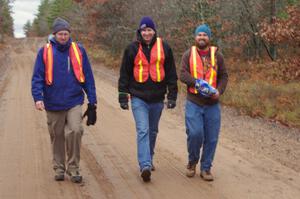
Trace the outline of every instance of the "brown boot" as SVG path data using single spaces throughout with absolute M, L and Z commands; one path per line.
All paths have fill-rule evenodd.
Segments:
M 156 168 L 152 162 L 151 171 L 155 171 L 156 169 Z
M 194 177 L 196 172 L 196 164 L 194 164 L 188 163 L 186 172 L 186 176 L 189 177 Z
M 141 172 L 141 176 L 144 182 L 150 182 L 151 180 L 151 168 L 146 167 L 144 168 L 143 168 Z
M 214 179 L 212 174 L 210 170 L 206 170 L 208 171 L 201 171 L 200 176 L 203 180 L 208 181 L 213 181 Z
M 56 173 L 54 177 L 55 181 L 64 181 L 64 173 L 58 173 L 57 174 Z
M 55 181 L 64 181 L 64 176 L 65 178 L 64 174 L 66 172 L 62 169 L 55 169 L 55 176 L 54 177 Z
M 66 173 L 69 175 L 70 179 L 73 183 L 81 183 L 82 181 L 82 177 L 79 172 L 80 171 L 67 171 Z

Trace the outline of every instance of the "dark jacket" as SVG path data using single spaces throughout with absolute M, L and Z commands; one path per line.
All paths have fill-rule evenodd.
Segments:
M 228 75 L 222 54 L 217 51 L 216 57 L 218 69 L 217 72 L 217 89 L 221 95 L 223 94 L 226 88 L 228 80 Z M 189 62 L 190 54 L 190 49 L 184 53 L 184 54 L 182 58 L 182 65 L 180 73 L 180 80 L 188 86 L 194 86 L 195 84 L 195 80 L 196 80 L 190 73 L 190 66 Z M 203 96 L 199 94 L 195 94 L 188 92 L 187 93 L 187 99 L 199 105 L 210 105 L 218 103 L 218 99 L 214 100 L 210 98 L 204 97 Z M 208 59 L 210 60 L 210 52 L 208 53 L 209 57 Z
M 82 105 L 84 101 L 84 90 L 87 95 L 89 103 L 93 104 L 97 103 L 94 78 L 90 64 L 85 49 L 79 44 L 80 51 L 82 52 L 83 64 L 83 70 L 85 78 L 85 82 L 81 83 L 77 80 L 74 74 L 69 56 L 69 49 L 72 41 L 70 39 L 67 44 L 63 45 L 59 44 L 53 37 L 50 41 L 53 47 L 53 81 L 52 85 L 47 85 L 45 81 L 45 65 L 43 59 L 43 55 L 44 47 L 40 48 L 36 60 L 32 77 L 32 95 L 35 102 L 40 100 L 44 102 L 45 109 L 52 111 L 67 110 L 77 105 Z
M 149 77 L 147 81 L 143 83 L 140 83 L 135 80 L 133 74 L 134 61 L 137 54 L 140 41 L 142 44 L 143 51 L 149 62 L 150 60 L 151 50 L 156 40 L 156 35 L 148 46 L 141 38 L 140 33 L 136 33 L 138 34 L 138 40 L 130 44 L 125 50 L 120 70 L 120 77 L 118 83 L 118 88 L 120 93 L 128 93 L 132 96 L 140 98 L 147 102 L 158 102 L 163 101 L 168 89 L 167 99 L 175 101 L 177 97 L 177 93 L 178 89 L 177 84 L 177 79 L 178 79 L 172 51 L 168 44 L 163 41 L 163 45 L 165 56 L 164 68 L 165 72 L 165 79 L 159 83 L 154 81 Z M 123 95 L 119 95 L 119 102 L 126 102 L 128 101 L 126 97 L 120 97 Z

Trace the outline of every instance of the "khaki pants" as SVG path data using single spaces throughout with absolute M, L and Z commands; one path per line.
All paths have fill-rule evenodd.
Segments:
M 66 111 L 47 111 L 47 122 L 51 140 L 53 157 L 53 167 L 56 173 L 61 173 L 65 172 L 66 168 L 65 164 L 66 162 L 68 171 L 78 171 L 79 169 L 80 154 L 81 138 L 83 133 L 82 118 L 82 112 L 81 105 L 78 105 Z M 67 163 L 66 160 L 66 152 L 67 154 Z

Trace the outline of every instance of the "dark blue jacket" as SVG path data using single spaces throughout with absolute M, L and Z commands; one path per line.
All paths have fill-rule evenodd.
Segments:
M 50 41 L 53 46 L 53 81 L 52 85 L 47 85 L 45 81 L 45 65 L 43 59 L 43 46 L 39 51 L 36 60 L 33 73 L 32 80 L 32 95 L 35 102 L 40 100 L 44 102 L 45 109 L 52 111 L 67 110 L 77 105 L 82 105 L 84 102 L 84 91 L 87 95 L 88 101 L 92 104 L 96 104 L 97 102 L 96 92 L 94 79 L 91 67 L 85 50 L 80 44 L 78 45 L 82 53 L 83 63 L 83 70 L 85 78 L 85 82 L 81 83 L 77 80 L 73 72 L 72 65 L 69 56 L 69 49 L 72 41 L 70 39 L 67 44 L 63 45 L 59 44 L 54 38 Z

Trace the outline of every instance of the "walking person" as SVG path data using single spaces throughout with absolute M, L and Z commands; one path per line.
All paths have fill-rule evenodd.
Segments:
M 158 131 L 159 122 L 164 105 L 165 94 L 167 93 L 167 108 L 172 109 L 176 107 L 177 91 L 177 74 L 172 51 L 168 44 L 159 37 L 157 37 L 157 32 L 153 20 L 149 17 L 143 17 L 140 22 L 137 32 L 137 40 L 131 43 L 125 50 L 120 70 L 120 75 L 118 84 L 119 94 L 119 99 L 120 107 L 125 110 L 129 110 L 129 98 L 131 98 L 131 107 L 135 122 L 137 134 L 137 153 L 141 176 L 144 182 L 151 181 L 151 171 L 155 170 L 153 163 L 154 150 Z
M 192 47 L 185 52 L 182 58 L 182 67 L 180 73 L 180 80 L 187 85 L 187 96 L 185 110 L 185 117 L 187 140 L 188 155 L 187 176 L 191 177 L 195 176 L 196 170 L 196 166 L 200 158 L 200 150 L 202 147 L 202 151 L 200 163 L 200 175 L 205 181 L 210 181 L 214 180 L 211 170 L 220 131 L 221 118 L 219 98 L 224 92 L 228 81 L 228 76 L 222 54 L 218 50 L 218 48 L 210 44 L 211 34 L 210 28 L 206 23 L 196 28 L 194 37 L 195 43 Z
M 40 49 L 37 55 L 32 77 L 32 94 L 35 104 L 35 108 L 41 111 L 46 110 L 48 128 L 50 135 L 52 148 L 54 176 L 56 181 L 63 181 L 65 172 L 69 175 L 71 181 L 75 183 L 79 183 L 83 180 L 79 170 L 81 138 L 83 134 L 82 117 L 82 106 L 84 102 L 84 92 L 86 93 L 89 104 L 84 116 L 87 115 L 87 125 L 94 125 L 96 121 L 96 105 L 97 101 L 94 78 L 87 54 L 82 45 L 72 41 L 70 34 L 71 30 L 68 22 L 61 18 L 56 18 L 53 24 L 53 36 L 45 46 Z

